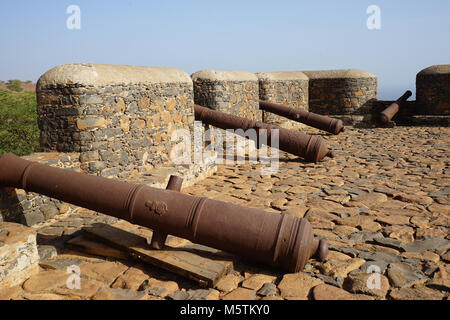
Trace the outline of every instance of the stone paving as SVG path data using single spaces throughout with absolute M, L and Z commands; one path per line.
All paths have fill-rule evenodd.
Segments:
M 220 165 L 216 174 L 188 188 L 184 188 L 182 192 L 309 219 L 317 236 L 327 238 L 331 250 L 325 262 L 310 260 L 302 272 L 289 274 L 236 257 L 234 271 L 219 281 L 215 288 L 203 289 L 193 282 L 153 267 L 125 260 L 119 255 L 115 258 L 103 258 L 67 249 L 66 241 L 80 233 L 81 227 L 97 222 L 119 225 L 144 235 L 150 231 L 116 219 L 82 209 L 65 215 L 58 220 L 38 229 L 40 271 L 20 285 L 0 291 L 0 299 L 201 299 L 245 300 L 350 299 L 366 300 L 381 299 L 427 299 L 448 300 L 450 295 L 450 250 L 450 172 L 449 161 L 450 129 L 446 127 L 406 127 L 359 129 L 346 127 L 346 131 L 339 136 L 323 135 L 336 154 L 334 159 L 327 158 L 318 164 L 307 163 L 291 155 L 280 153 L 280 167 L 278 172 L 269 176 L 261 176 L 261 165 L 245 164 L 233 166 Z M 81 289 L 67 289 L 67 266 L 79 265 L 81 276 Z M 322 134 L 316 129 L 301 129 L 309 133 Z

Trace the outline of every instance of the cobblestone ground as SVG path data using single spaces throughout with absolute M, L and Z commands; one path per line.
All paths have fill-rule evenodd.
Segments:
M 389 129 L 363 129 L 349 128 L 339 136 L 323 135 L 337 155 L 334 159 L 327 158 L 318 164 L 307 163 L 293 156 L 281 152 L 279 172 L 270 176 L 260 176 L 261 165 L 246 164 L 234 166 L 221 166 L 215 175 L 191 187 L 183 189 L 184 193 L 212 198 L 255 208 L 307 218 L 311 223 L 316 235 L 328 239 L 330 254 L 325 262 L 310 260 L 302 272 L 288 274 L 235 257 L 235 271 L 223 278 L 214 289 L 202 289 L 195 283 L 164 271 L 118 258 L 103 259 L 67 249 L 64 242 L 77 234 L 82 226 L 97 222 L 114 223 L 144 235 L 151 235 L 149 231 L 122 221 L 85 210 L 81 210 L 39 230 L 41 265 L 41 271 L 19 286 L 0 292 L 1 299 L 237 299 L 448 299 L 450 294 L 449 265 L 450 176 L 449 159 L 450 129 L 441 127 L 397 127 Z M 81 271 L 81 290 L 67 290 L 67 265 L 79 264 Z M 320 133 L 314 129 L 307 129 L 307 133 Z

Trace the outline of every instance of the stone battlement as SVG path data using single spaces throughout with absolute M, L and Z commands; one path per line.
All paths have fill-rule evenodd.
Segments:
M 256 74 L 259 80 L 259 96 L 260 100 L 268 101 L 287 105 L 293 108 L 308 110 L 308 99 L 309 79 L 303 72 L 295 71 L 284 71 L 279 72 L 261 72 Z M 271 113 L 263 111 L 263 118 L 264 122 L 280 125 L 286 127 L 297 125 L 299 124 L 297 123 Z
M 196 104 L 220 111 L 233 114 L 239 116 L 257 120 L 261 120 L 261 113 L 259 109 L 258 79 L 256 75 L 248 72 L 242 71 L 206 70 L 201 70 L 191 75 L 194 88 L 194 100 Z
M 226 113 L 259 121 L 262 121 L 262 113 L 259 109 L 259 102 L 258 79 L 255 74 L 243 71 L 209 70 L 202 70 L 192 74 L 194 94 L 194 100 L 196 104 L 202 106 Z M 254 142 L 233 134 L 226 139 L 225 131 L 221 129 L 213 129 L 218 131 L 223 137 L 223 146 L 224 150 L 233 150 L 236 144 L 240 144 L 247 148 L 254 149 Z M 215 140 L 215 134 L 211 134 L 211 140 Z M 210 128 L 210 126 L 205 127 Z
M 415 112 L 419 113 L 433 115 L 450 115 L 450 65 L 435 65 L 424 69 L 417 74 L 416 79 L 416 97 L 418 104 L 418 108 Z
M 146 171 L 157 165 L 170 163 L 170 152 L 175 142 L 171 142 L 171 134 L 176 130 L 186 128 L 192 131 L 194 118 L 192 105 L 193 101 L 192 82 L 187 74 L 178 69 L 84 64 L 73 64 L 56 67 L 46 73 L 39 79 L 37 87 L 38 113 L 38 122 L 41 133 L 41 147 L 47 152 L 79 152 L 82 170 L 86 172 L 106 177 L 123 177 L 131 173 Z
M 372 107 L 371 103 L 377 100 L 377 76 L 371 73 L 365 71 L 353 69 L 344 69 L 341 70 L 302 71 L 309 77 L 309 111 L 316 113 L 328 115 L 361 115 L 369 113 Z
M 259 99 L 288 105 L 292 107 L 340 118 L 347 124 L 368 123 L 374 122 L 374 117 L 392 102 L 378 100 L 377 76 L 369 72 L 355 69 L 304 71 L 287 71 L 251 73 L 244 71 L 222 70 L 201 70 L 190 76 L 181 70 L 172 68 L 75 63 L 58 66 L 43 74 L 37 84 L 38 120 L 41 147 L 44 152 L 31 155 L 24 158 L 46 164 L 110 178 L 117 178 L 160 187 L 164 187 L 170 174 L 177 174 L 185 178 L 186 186 L 217 170 L 214 158 L 206 159 L 203 164 L 175 165 L 172 160 L 181 139 L 172 136 L 174 132 L 184 128 L 194 133 L 194 103 L 227 113 L 260 121 L 278 124 L 285 127 L 302 126 L 277 116 L 259 110 Z M 434 123 L 448 126 L 449 94 L 450 65 L 436 65 L 423 70 L 417 74 L 417 101 L 408 101 L 395 118 L 402 124 Z M 50 198 L 19 190 L 0 188 L 0 204 L 1 220 L 20 222 L 27 225 L 34 225 L 76 208 Z M 245 148 L 254 148 L 252 141 L 245 140 Z M 192 139 L 191 144 L 193 151 L 200 142 Z M 242 137 L 232 137 L 238 141 L 244 141 Z
M 243 117 L 288 126 L 292 124 L 285 119 L 259 110 L 260 99 L 343 119 L 347 123 L 377 124 L 376 117 L 393 102 L 377 100 L 377 77 L 369 72 L 351 69 L 341 70 L 266 72 L 255 74 L 243 71 L 202 70 L 189 77 L 182 69 L 84 64 L 72 64 L 54 67 L 40 78 L 37 87 L 37 113 L 43 151 L 22 158 L 50 166 L 162 188 L 166 186 L 170 175 L 182 176 L 184 193 L 309 220 L 316 236 L 327 239 L 331 250 L 323 264 L 309 263 L 303 272 L 296 274 L 283 274 L 258 271 L 237 255 L 217 255 L 233 265 L 245 266 L 227 274 L 210 290 L 194 286 L 185 291 L 178 277 L 148 271 L 146 265 L 124 262 L 132 256 L 89 238 L 81 231 L 98 223 L 108 224 L 150 240 L 154 232 L 119 219 L 83 209 L 46 196 L 18 189 L 0 187 L 0 299 L 165 299 L 212 297 L 223 300 L 266 298 L 284 299 L 331 298 L 360 299 L 449 298 L 445 268 L 449 260 L 448 221 L 450 188 L 448 182 L 448 128 L 393 127 L 397 124 L 437 124 L 448 127 L 450 65 L 428 67 L 417 74 L 417 101 L 406 101 L 388 125 L 393 128 L 349 129 L 338 135 L 323 135 L 336 156 L 321 165 L 298 161 L 298 157 L 282 152 L 278 171 L 268 175 L 262 174 L 263 162 L 217 166 L 217 156 L 203 153 L 202 163 L 179 164 L 173 156 L 190 148 L 191 154 L 205 146 L 203 139 L 186 139 L 177 133 L 180 128 L 194 133 L 194 102 L 207 107 Z M 74 265 L 80 267 L 82 288 L 68 290 L 66 268 Z M 378 266 L 381 287 L 375 290 L 367 288 L 368 267 Z M 168 241 L 193 253 L 198 251 L 186 241 L 169 235 Z M 322 134 L 320 130 L 295 123 L 295 128 L 310 134 Z M 180 266 L 197 262 L 180 257 Z M 195 126 L 204 135 L 208 126 Z M 215 130 L 211 137 L 220 137 Z
M 35 154 L 24 158 L 45 164 L 75 170 L 108 178 L 117 178 L 164 188 L 170 174 L 177 174 L 184 178 L 187 185 L 215 171 L 216 165 L 212 158 L 198 164 L 175 165 L 172 161 L 180 141 L 174 134 L 180 130 L 188 130 L 193 133 L 194 117 L 193 104 L 193 84 L 191 78 L 182 70 L 170 68 L 125 66 L 78 63 L 58 66 L 45 73 L 38 81 L 36 90 L 38 122 L 41 148 L 45 153 Z M 5 221 L 19 222 L 28 225 L 35 225 L 67 211 L 70 207 L 50 198 L 21 190 L 0 188 L 0 209 Z M 197 142 L 192 139 L 191 144 L 193 151 Z

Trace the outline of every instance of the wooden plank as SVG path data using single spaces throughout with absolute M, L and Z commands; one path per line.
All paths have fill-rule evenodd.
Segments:
M 101 242 L 97 241 L 87 238 L 83 235 L 82 235 L 67 241 L 67 246 L 71 249 L 95 255 L 119 259 L 125 259 L 129 258 L 129 254 L 121 250 L 112 247 Z
M 181 247 L 168 247 L 163 250 L 154 250 L 149 247 L 146 238 L 106 224 L 96 224 L 92 226 L 84 228 L 85 233 L 89 236 L 128 253 L 131 257 L 185 277 L 198 282 L 201 286 L 208 287 L 214 287 L 217 282 L 225 275 L 232 270 L 233 264 L 227 256 L 215 249 L 191 243 Z

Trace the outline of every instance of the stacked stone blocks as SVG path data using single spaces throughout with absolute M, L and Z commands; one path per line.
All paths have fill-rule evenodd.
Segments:
M 195 104 L 226 113 L 241 117 L 258 121 L 262 121 L 262 113 L 259 109 L 259 94 L 258 79 L 255 74 L 247 72 L 241 71 L 207 70 L 201 70 L 191 75 L 193 81 L 194 91 L 194 100 Z M 224 153 L 233 153 L 237 144 L 243 147 L 247 150 L 254 150 L 255 146 L 254 142 L 233 134 L 227 136 L 223 129 L 213 129 L 213 131 L 217 130 L 223 136 L 223 147 Z M 211 141 L 215 139 L 214 132 L 210 137 Z M 205 129 L 211 129 L 209 125 Z
M 295 71 L 288 71 L 286 72 L 264 72 L 256 73 L 259 81 L 259 96 L 260 100 L 287 105 L 295 109 L 300 109 L 308 111 L 308 90 L 309 84 L 308 78 L 304 73 Z M 298 123 L 293 123 L 292 121 L 269 112 L 263 111 L 263 121 L 267 123 L 279 125 L 283 127 L 290 127 L 294 125 L 298 125 Z
M 377 100 L 377 78 L 375 75 L 365 71 L 353 69 L 345 69 L 341 70 L 302 71 L 309 77 L 309 111 L 312 112 L 325 115 L 366 115 L 371 113 L 372 103 Z
M 259 110 L 259 105 L 258 78 L 252 73 L 241 71 L 204 70 L 203 70 L 195 73 L 191 76 L 193 81 L 194 89 L 194 102 L 199 105 L 223 112 L 259 121 L 262 120 L 261 113 Z
M 416 77 L 416 89 L 417 113 L 431 115 L 450 115 L 450 65 L 434 65 L 420 71 Z
M 187 127 L 191 129 L 194 120 L 192 105 L 193 100 L 192 83 L 188 76 L 180 70 L 164 68 L 116 66 L 105 65 L 76 64 L 56 67 L 42 76 L 37 85 L 38 109 L 38 121 L 41 132 L 41 144 L 44 151 L 79 152 L 82 171 L 106 177 L 115 177 L 126 178 L 129 174 L 146 171 L 157 165 L 170 163 L 171 135 L 175 130 Z

